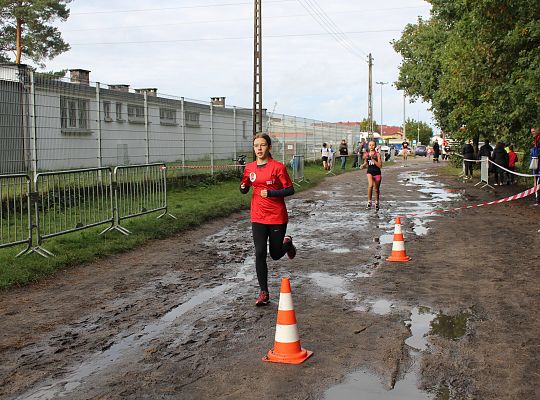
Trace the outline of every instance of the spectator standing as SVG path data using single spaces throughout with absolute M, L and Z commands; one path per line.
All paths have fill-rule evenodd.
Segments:
M 514 152 L 513 145 L 509 145 L 508 150 L 508 169 L 513 172 L 514 172 L 516 168 L 516 164 L 518 161 L 518 157 L 516 153 Z M 507 183 L 508 185 L 516 183 L 515 182 L 515 176 L 511 171 L 508 175 Z
M 323 143 L 321 150 L 321 156 L 324 170 L 329 170 L 328 155 L 329 157 L 329 149 L 327 145 L 327 143 Z
M 435 141 L 433 145 L 433 162 L 435 162 L 439 163 L 440 149 L 440 147 L 438 141 Z
M 478 159 L 480 159 L 484 156 L 489 158 L 490 160 L 493 151 L 493 147 L 489 144 L 489 140 L 487 139 L 486 138 L 484 145 L 480 147 L 478 155 Z
M 462 149 L 462 153 L 464 160 L 465 175 L 464 180 L 472 179 L 473 175 L 474 157 L 474 148 L 471 143 L 471 139 L 468 139 L 466 143 L 463 147 Z
M 330 144 L 328 150 L 328 170 L 332 170 L 333 167 L 335 150 L 333 149 L 332 144 Z
M 540 155 L 540 129 L 536 128 L 531 128 L 531 133 L 533 136 L 533 141 L 532 146 L 530 151 L 531 159 L 531 173 L 538 175 L 534 177 L 535 186 L 540 185 L 540 161 L 539 163 Z M 540 206 L 540 192 L 536 190 L 535 197 L 535 204 Z M 534 159 L 536 159 L 536 168 L 534 168 Z
M 344 171 L 346 167 L 346 163 L 348 155 L 348 147 L 347 143 L 345 139 L 342 139 L 342 140 L 339 147 L 339 153 L 341 160 L 341 170 Z
M 504 180 L 505 172 L 502 168 L 508 168 L 508 154 L 504 147 L 504 143 L 498 142 L 496 145 L 492 155 L 492 161 L 496 164 L 493 169 L 495 177 L 495 186 L 502 185 Z

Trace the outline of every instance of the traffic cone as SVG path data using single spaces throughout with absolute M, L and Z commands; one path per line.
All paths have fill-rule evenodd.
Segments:
M 312 355 L 313 352 L 302 348 L 300 342 L 296 322 L 296 318 L 292 300 L 290 282 L 288 278 L 282 278 L 279 301 L 277 319 L 274 348 L 268 352 L 262 360 L 267 362 L 271 362 L 291 364 L 300 364 Z
M 393 242 L 392 248 L 392 252 L 391 256 L 386 259 L 387 261 L 396 262 L 406 262 L 411 260 L 411 257 L 407 256 L 405 249 L 403 236 L 401 226 L 400 217 L 398 216 L 395 221 L 395 226 Z

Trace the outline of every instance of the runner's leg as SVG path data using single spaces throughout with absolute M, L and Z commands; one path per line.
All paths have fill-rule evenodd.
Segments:
M 372 199 L 373 183 L 373 178 L 371 174 L 367 174 L 368 182 L 368 205 L 371 204 Z
M 269 243 L 270 255 L 273 260 L 277 260 L 283 257 L 290 248 L 292 244 L 291 242 L 284 244 L 283 242 L 286 232 L 287 224 L 282 224 L 278 225 L 269 225 Z
M 268 278 L 267 255 L 267 243 L 270 229 L 270 225 L 268 225 L 252 222 L 252 231 L 255 248 L 255 261 L 257 278 L 261 291 L 268 291 Z

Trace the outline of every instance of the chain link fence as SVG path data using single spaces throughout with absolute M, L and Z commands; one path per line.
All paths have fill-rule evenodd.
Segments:
M 38 73 L 19 65 L 0 65 L 0 174 L 28 173 L 35 177 L 39 172 L 153 163 L 165 163 L 170 171 L 187 175 L 204 173 L 213 174 L 217 169 L 234 168 L 235 161 L 241 153 L 251 156 L 252 110 L 225 104 L 225 98 L 219 97 L 204 101 L 162 94 L 155 88 L 131 88 L 125 84 L 106 84 L 89 81 L 89 70 L 71 70 L 70 78 L 58 78 Z M 273 157 L 285 163 L 290 162 L 295 154 L 304 156 L 307 161 L 319 160 L 323 141 L 336 147 L 344 137 L 352 146 L 359 136 L 357 127 L 291 116 L 265 113 L 263 129 L 273 138 Z

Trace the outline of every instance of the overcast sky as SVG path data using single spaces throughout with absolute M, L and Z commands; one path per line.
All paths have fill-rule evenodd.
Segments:
M 64 37 L 72 49 L 47 63 L 46 70 L 81 68 L 91 70 L 90 80 L 110 84 L 128 84 L 133 88 L 156 87 L 160 93 L 207 101 L 212 96 L 225 96 L 227 104 L 250 108 L 252 104 L 253 46 L 253 0 L 75 0 L 69 4 L 71 15 L 67 22 L 58 24 Z M 399 38 L 405 25 L 417 21 L 418 16 L 429 18 L 429 4 L 422 0 L 263 0 L 263 106 L 271 111 L 275 108 L 275 112 L 327 121 L 357 121 L 367 117 L 368 69 L 367 54 L 372 53 L 374 59 L 373 76 L 373 112 L 377 123 L 381 121 L 381 86 L 374 82 L 388 82 L 382 89 L 384 125 L 401 125 L 403 120 L 403 94 L 391 85 L 397 78 L 401 59 L 392 49 L 389 41 Z M 406 116 L 434 124 L 425 104 L 406 102 Z

